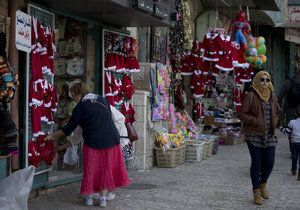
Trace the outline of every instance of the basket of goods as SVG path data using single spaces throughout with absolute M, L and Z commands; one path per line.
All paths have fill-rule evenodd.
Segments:
M 183 136 L 175 134 L 169 134 L 166 132 L 156 132 L 155 134 L 156 142 L 156 146 L 154 149 L 155 154 L 156 158 L 156 162 L 158 167 L 171 168 L 176 167 L 181 164 L 185 162 L 186 148 L 186 146 L 182 143 L 184 138 Z
M 204 141 L 194 140 L 190 140 L 186 141 L 186 161 L 190 162 L 197 161 L 202 161 L 203 157 L 203 153 L 204 147 L 205 142 Z

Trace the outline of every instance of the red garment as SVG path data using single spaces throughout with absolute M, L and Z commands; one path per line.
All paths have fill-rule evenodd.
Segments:
M 221 70 L 226 71 L 231 71 L 235 68 L 233 67 L 232 52 L 232 46 L 230 36 L 228 36 L 221 34 L 218 39 L 220 48 L 219 55 L 219 60 L 216 65 L 215 67 Z
M 193 71 L 193 58 L 194 56 L 188 54 L 184 54 L 183 56 L 182 54 L 181 61 L 181 74 L 184 75 L 192 75 Z
M 115 70 L 116 68 L 115 60 L 114 58 L 114 54 L 112 52 L 108 52 L 106 55 L 105 59 L 104 70 Z
M 40 28 L 41 32 L 41 37 L 40 37 L 42 49 L 41 47 L 40 52 L 41 60 L 42 70 L 43 74 L 51 74 L 50 65 L 49 57 L 48 54 L 47 50 L 48 40 L 48 36 L 46 35 L 47 31 L 46 33 L 47 28 L 43 27 Z
M 204 114 L 204 103 L 200 101 L 197 101 L 194 108 L 194 112 L 196 117 L 196 119 L 203 119 L 205 117 Z
M 118 79 L 115 79 L 115 84 L 117 92 L 117 93 L 114 97 L 114 103 L 117 105 L 121 105 L 123 102 L 123 95 L 122 84 L 122 80 Z
M 202 83 L 204 82 L 204 78 L 202 74 L 202 71 L 200 70 L 195 70 L 193 73 L 193 74 L 190 81 L 190 88 L 193 89 L 195 88 L 195 85 L 199 80 L 201 84 Z
M 39 153 L 42 160 L 45 161 L 46 164 L 50 166 L 52 165 L 52 162 L 55 156 L 54 145 L 54 144 L 53 140 L 50 140 L 44 141 L 45 137 L 45 135 L 42 135 L 38 137 L 36 141 L 36 146 L 37 150 Z
M 199 80 L 194 84 L 194 88 L 193 93 L 194 98 L 199 98 L 204 96 L 205 89 L 205 85 L 203 80 L 201 80 L 203 79 Z
M 32 107 L 31 105 L 31 121 L 32 133 L 33 137 L 38 137 L 40 135 L 45 134 L 42 131 L 41 124 L 41 120 L 42 116 L 41 111 L 42 107 L 40 106 L 33 105 Z
M 115 146 L 111 148 L 99 149 L 95 149 L 91 148 L 84 144 L 83 147 L 83 176 L 81 186 L 80 194 L 85 195 L 90 195 L 98 192 L 104 189 L 111 191 L 119 187 L 125 187 L 130 183 L 125 165 L 123 158 L 121 149 L 120 144 Z
M 43 100 L 40 93 L 41 93 L 42 89 L 42 83 L 38 81 L 34 82 L 32 78 L 29 83 L 29 106 L 35 105 L 37 106 L 41 106 L 43 104 Z
M 218 53 L 220 50 L 220 48 L 218 44 L 218 39 L 219 35 L 218 34 L 213 32 L 208 32 L 210 33 L 206 33 L 204 39 L 203 38 L 204 52 L 204 60 L 211 61 L 218 61 Z
M 52 76 L 54 76 L 55 71 L 54 68 L 54 53 L 56 52 L 55 39 L 55 34 L 53 29 L 49 27 L 48 26 L 47 37 L 48 35 L 47 51 L 49 62 L 49 66 L 50 70 L 49 74 Z
M 242 88 L 237 87 L 235 88 L 234 89 L 233 98 L 233 102 L 235 106 L 241 106 L 242 104 L 243 93 L 241 89 Z
M 130 77 L 128 75 L 124 75 L 123 77 L 122 84 L 123 95 L 127 100 L 131 100 L 133 93 L 134 95 L 135 89 L 135 88 L 132 82 Z
M 125 117 L 125 123 L 129 123 L 133 124 L 135 121 L 134 114 L 135 116 L 135 111 L 133 107 L 130 103 L 125 101 L 122 106 L 121 108 L 121 112 Z
M 232 44 L 232 54 L 233 66 L 236 67 L 240 67 L 247 68 L 249 67 L 249 63 L 246 62 L 245 52 L 241 49 L 240 45 L 234 42 Z
M 209 72 L 211 68 L 212 63 L 211 65 L 212 62 L 208 61 L 203 61 L 203 70 L 202 71 L 203 75 L 208 75 Z
M 32 36 L 31 39 L 32 43 L 31 50 L 31 66 L 32 72 L 31 70 L 33 82 L 34 81 L 37 81 L 43 79 L 42 68 L 40 52 L 42 48 L 42 47 L 40 43 L 40 37 L 42 36 L 41 31 L 40 25 L 39 21 L 35 18 L 33 16 L 32 21 L 32 25 L 31 32 Z
M 30 140 L 28 143 L 28 160 L 29 164 L 35 166 L 36 168 L 41 160 L 40 155 L 40 154 L 37 150 L 36 145 L 34 141 Z
M 115 80 L 113 74 L 110 72 L 106 71 L 105 74 L 105 97 L 109 103 L 110 105 L 114 106 L 114 97 L 117 93 L 117 90 L 114 82 Z

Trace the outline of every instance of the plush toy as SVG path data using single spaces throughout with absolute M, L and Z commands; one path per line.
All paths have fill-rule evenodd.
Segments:
M 229 30 L 229 35 L 234 34 L 234 41 L 239 44 L 242 50 L 245 51 L 246 47 L 246 40 L 245 35 L 246 35 L 250 34 L 251 30 L 251 29 L 250 25 L 246 19 L 246 15 L 244 11 L 240 10 L 239 10 L 237 14 L 236 18 L 231 24 Z

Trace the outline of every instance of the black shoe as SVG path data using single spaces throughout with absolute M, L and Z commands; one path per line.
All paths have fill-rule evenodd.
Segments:
M 291 170 L 293 176 L 296 176 L 297 175 L 297 171 L 295 170 Z
M 300 172 L 298 172 L 298 176 L 297 180 L 300 181 Z

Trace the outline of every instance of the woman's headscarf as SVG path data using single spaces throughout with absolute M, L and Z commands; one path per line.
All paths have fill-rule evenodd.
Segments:
M 258 94 L 262 100 L 266 102 L 269 101 L 270 96 L 273 91 L 274 93 L 274 87 L 273 87 L 269 73 L 265 71 L 259 71 L 255 76 L 253 80 L 252 87 Z M 268 82 L 268 86 L 264 87 L 261 83 L 261 78 L 264 76 L 268 76 L 266 77 L 270 79 L 270 82 Z

